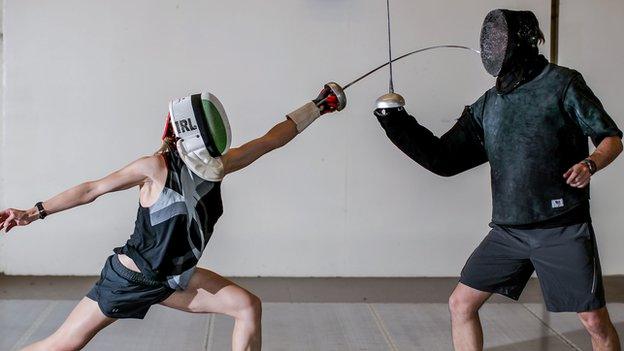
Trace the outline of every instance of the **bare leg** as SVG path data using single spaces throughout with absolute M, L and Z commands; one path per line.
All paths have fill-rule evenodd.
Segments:
M 187 289 L 183 291 L 177 291 L 161 303 L 165 306 L 193 313 L 218 313 L 230 316 L 236 319 L 232 338 L 232 349 L 236 351 L 256 351 L 261 349 L 261 302 L 259 298 L 232 282 L 209 270 L 197 268 L 191 279 Z
M 55 333 L 43 340 L 35 343 L 24 348 L 22 351 L 67 351 L 80 350 L 101 330 L 115 321 L 115 319 L 109 318 L 104 315 L 99 308 L 97 302 L 85 297 L 78 304 L 73 310 L 62 325 Z
M 578 313 L 580 319 L 586 329 L 590 334 L 594 351 L 620 351 L 621 349 L 618 335 L 611 321 L 606 306 L 600 309 L 592 311 Z
M 459 282 L 449 299 L 449 306 L 451 314 L 452 332 L 453 342 L 455 350 L 460 351 L 478 351 L 483 350 L 483 334 L 478 312 L 482 305 L 491 295 L 491 293 L 484 292 L 471 288 Z

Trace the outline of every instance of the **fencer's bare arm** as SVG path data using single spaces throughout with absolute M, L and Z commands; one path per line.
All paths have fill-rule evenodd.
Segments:
M 589 158 L 595 162 L 598 170 L 604 169 L 610 164 L 621 154 L 623 150 L 623 146 L 622 141 L 619 136 L 611 136 L 603 139 Z
M 231 173 L 246 167 L 258 159 L 265 154 L 286 144 L 294 138 L 298 133 L 296 125 L 292 120 L 288 119 L 279 123 L 272 128 L 263 136 L 246 143 L 239 147 L 230 149 L 222 158 L 225 174 Z
M 92 202 L 99 197 L 107 193 L 128 189 L 137 186 L 142 185 L 152 180 L 153 176 L 157 171 L 163 159 L 159 156 L 147 156 L 141 158 L 118 170 L 98 180 L 85 182 L 73 188 L 71 188 L 53 197 L 43 203 L 45 209 L 48 214 L 54 213 Z
M 138 185 L 143 185 L 151 181 L 160 167 L 165 167 L 164 162 L 160 156 L 143 157 L 120 169 L 98 180 L 85 182 L 62 192 L 55 196 L 43 202 L 43 206 L 48 215 L 92 202 L 100 196 L 107 193 L 128 189 Z M 39 217 L 37 209 L 34 207 L 27 210 L 22 210 L 10 208 L 0 212 L 0 230 L 4 228 L 8 232 L 12 227 L 26 225 L 38 219 Z
M 620 155 L 623 149 L 622 141 L 619 136 L 611 136 L 603 139 L 589 158 L 596 164 L 596 169 L 599 170 L 606 168 L 610 164 Z M 571 167 L 564 175 L 565 180 L 570 186 L 578 188 L 584 188 L 589 184 L 591 176 L 590 170 L 586 164 L 580 162 Z
M 263 136 L 257 139 L 251 141 L 237 148 L 230 149 L 225 155 L 221 157 L 225 174 L 231 173 L 246 167 L 267 153 L 285 145 L 312 123 L 315 120 L 322 115 L 336 111 L 340 106 L 344 107 L 332 88 L 328 83 L 321 91 L 316 99 L 305 104 L 298 109 L 288 114 L 286 120 L 276 125 L 272 128 Z
M 246 167 L 258 159 L 265 154 L 271 151 L 283 146 L 292 140 L 297 134 L 302 132 L 307 127 L 315 120 L 322 115 L 336 111 L 341 106 L 340 101 L 333 90 L 329 85 L 325 85 L 316 99 L 305 104 L 298 109 L 288 114 L 286 120 L 276 125 L 272 128 L 263 136 L 247 143 L 237 148 L 230 149 L 226 154 L 221 157 L 225 175 L 236 171 Z

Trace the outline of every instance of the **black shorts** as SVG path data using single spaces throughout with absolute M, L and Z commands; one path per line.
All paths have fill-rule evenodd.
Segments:
M 477 290 L 501 294 L 515 300 L 519 298 L 526 284 L 534 271 L 537 273 L 547 309 L 552 312 L 582 312 L 598 309 L 605 306 L 604 290 L 599 259 L 594 232 L 590 222 L 548 229 L 516 229 L 492 224 L 490 232 L 472 254 L 462 270 L 460 282 Z
M 117 254 L 108 257 L 99 280 L 92 289 L 86 296 L 91 299 L 97 302 L 104 315 L 111 318 L 130 318 L 143 319 L 150 307 L 163 301 L 171 295 L 175 290 L 167 286 L 160 282 L 151 281 L 139 273 L 126 268 L 119 260 Z

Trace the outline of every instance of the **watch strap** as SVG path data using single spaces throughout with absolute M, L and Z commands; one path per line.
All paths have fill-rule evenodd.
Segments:
M 44 208 L 42 202 L 37 202 L 35 205 L 36 209 L 37 208 L 39 216 L 40 219 L 44 219 L 47 215 L 47 213 Z
M 597 167 L 596 163 L 592 160 L 588 158 L 587 158 L 582 161 L 588 168 L 591 175 L 592 173 L 592 175 L 597 171 Z

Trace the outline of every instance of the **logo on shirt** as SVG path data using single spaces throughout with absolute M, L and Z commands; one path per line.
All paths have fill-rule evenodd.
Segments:
M 564 202 L 562 198 L 558 199 L 555 199 L 551 200 L 551 207 L 554 208 L 559 208 L 564 207 Z

